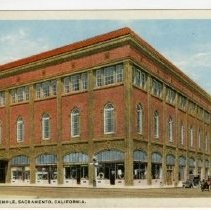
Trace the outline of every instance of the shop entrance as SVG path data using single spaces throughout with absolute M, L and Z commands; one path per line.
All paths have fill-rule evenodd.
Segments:
M 88 165 L 73 165 L 71 166 L 65 166 L 65 180 L 76 180 L 76 184 L 81 184 L 81 181 L 88 178 Z
M 0 160 L 0 183 L 6 183 L 6 173 L 8 165 L 8 161 L 4 160 Z

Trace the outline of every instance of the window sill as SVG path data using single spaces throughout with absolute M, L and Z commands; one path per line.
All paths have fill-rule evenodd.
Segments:
M 82 90 L 69 92 L 67 93 L 63 92 L 62 95 L 62 97 L 68 96 L 75 95 L 88 92 L 87 88 L 86 90 Z
M 52 96 L 42 98 L 38 98 L 37 100 L 37 98 L 33 100 L 36 102 L 47 100 L 54 99 L 58 96 L 54 95 Z
M 100 86 L 98 87 L 94 87 L 94 90 L 98 90 L 110 88 L 117 86 L 119 86 L 123 85 L 123 82 L 118 82 L 120 83 L 115 83 L 107 85 Z
M 21 102 L 11 103 L 10 106 L 15 106 L 19 105 L 28 104 L 30 102 L 28 101 L 25 101 Z

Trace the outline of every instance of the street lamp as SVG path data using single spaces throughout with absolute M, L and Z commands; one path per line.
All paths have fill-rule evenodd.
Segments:
M 97 185 L 97 172 L 98 162 L 96 157 L 94 155 L 92 161 L 94 162 L 92 163 L 94 168 L 94 172 L 93 183 L 93 187 L 96 187 Z

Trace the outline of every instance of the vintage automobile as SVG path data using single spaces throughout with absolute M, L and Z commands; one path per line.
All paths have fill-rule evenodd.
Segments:
M 182 185 L 185 189 L 186 188 L 198 187 L 200 182 L 200 177 L 198 176 L 190 176 L 189 179 L 188 179 L 182 183 Z
M 192 179 L 187 179 L 186 181 L 182 182 L 182 187 L 185 188 L 192 188 L 194 186 L 193 181 Z

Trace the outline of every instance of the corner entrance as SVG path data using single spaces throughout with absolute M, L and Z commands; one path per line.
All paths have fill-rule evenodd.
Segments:
M 8 166 L 8 161 L 6 160 L 0 160 L 0 183 L 6 183 L 6 174 Z

